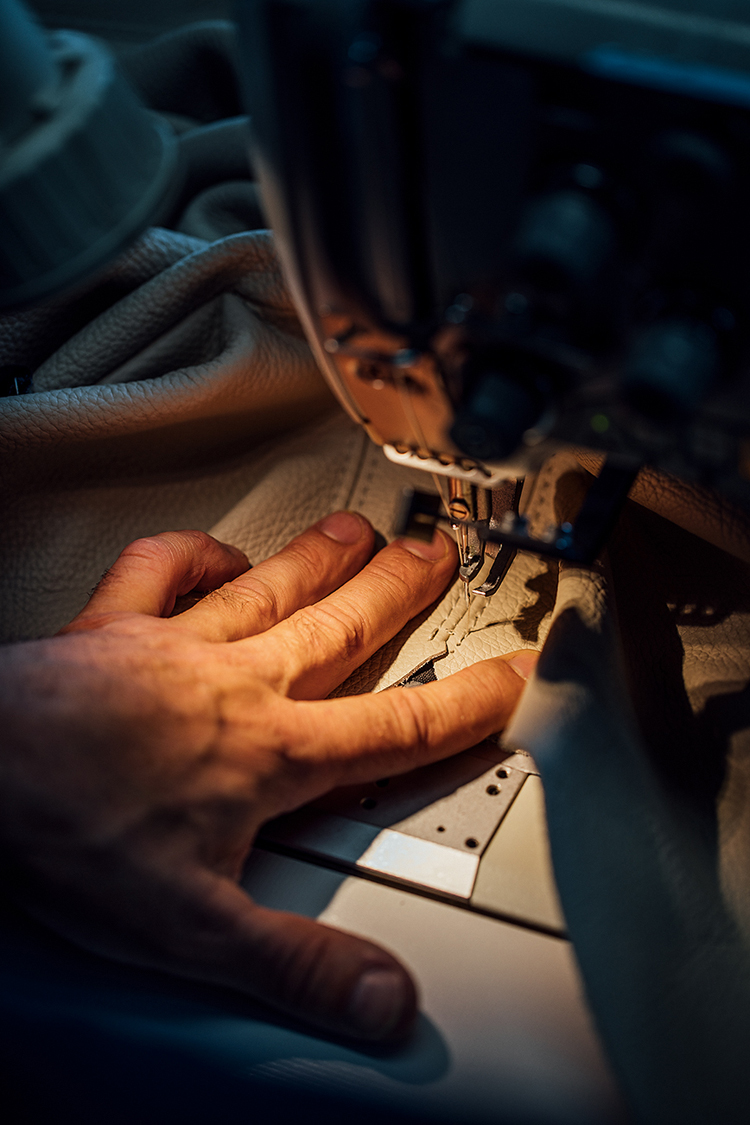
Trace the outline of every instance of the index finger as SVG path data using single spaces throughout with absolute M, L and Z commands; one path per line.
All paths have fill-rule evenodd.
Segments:
M 375 780 L 379 777 L 402 773 L 469 748 L 507 726 L 539 655 L 535 650 L 522 650 L 505 656 L 482 661 L 436 682 L 408 689 L 397 688 L 373 694 L 314 702 L 294 702 L 290 713 L 296 729 L 295 739 L 290 739 L 288 755 L 321 771 L 330 786 Z

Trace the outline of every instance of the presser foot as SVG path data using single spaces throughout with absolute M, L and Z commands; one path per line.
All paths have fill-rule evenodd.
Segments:
M 457 533 L 461 558 L 461 576 L 474 595 L 489 597 L 498 589 L 518 549 L 590 566 L 594 564 L 612 530 L 642 463 L 630 457 L 610 454 L 588 490 L 574 522 L 563 522 L 545 529 L 541 534 L 531 534 L 527 518 L 518 512 L 518 505 L 522 481 L 505 481 L 499 488 L 488 490 L 460 481 L 450 481 L 453 494 L 448 503 L 448 520 Z M 430 539 L 435 527 L 444 519 L 441 509 L 441 498 L 409 489 L 402 510 L 401 534 Z M 482 573 L 488 558 L 494 559 L 484 577 Z
M 459 578 L 463 583 L 468 604 L 474 595 L 483 598 L 491 597 L 500 586 L 516 554 L 517 547 L 496 542 L 492 534 L 509 515 L 517 519 L 522 480 L 508 479 L 492 490 L 478 487 L 472 483 L 450 478 L 448 496 L 434 495 L 406 488 L 397 526 L 400 534 L 417 539 L 430 539 L 438 525 L 448 522 L 455 536 L 459 554 Z

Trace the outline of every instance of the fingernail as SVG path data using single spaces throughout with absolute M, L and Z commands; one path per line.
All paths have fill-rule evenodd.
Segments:
M 538 661 L 539 653 L 535 650 L 522 650 L 511 657 L 508 661 L 509 665 L 525 680 L 528 680 Z
M 385 1037 L 396 1028 L 405 1015 L 405 1010 L 409 999 L 408 990 L 401 975 L 389 969 L 369 969 L 359 979 L 352 992 L 347 1013 L 353 1030 L 360 1035 L 372 1038 Z
M 428 561 L 436 561 L 442 559 L 446 555 L 448 547 L 448 540 L 440 531 L 436 531 L 431 541 L 427 542 L 421 540 L 411 539 L 405 539 L 402 541 L 404 548 L 413 554 Z
M 361 538 L 364 530 L 364 520 L 353 512 L 339 511 L 326 517 L 317 524 L 317 529 L 333 540 L 343 544 L 353 544 Z

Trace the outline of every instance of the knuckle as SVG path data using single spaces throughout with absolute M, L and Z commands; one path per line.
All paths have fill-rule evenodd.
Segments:
M 122 555 L 127 556 L 160 555 L 171 553 L 172 547 L 171 535 L 168 539 L 166 534 L 149 537 L 142 537 L 133 541 L 124 548 Z
M 295 624 L 302 635 L 302 639 L 308 643 L 313 651 L 323 648 L 327 653 L 333 649 L 343 660 L 350 660 L 356 657 L 365 645 L 368 629 L 363 615 L 351 606 L 346 610 L 333 609 L 320 602 L 299 612 L 296 616 Z
M 404 751 L 414 755 L 417 761 L 423 753 L 433 748 L 439 743 L 444 732 L 440 714 L 434 698 L 428 699 L 421 688 L 395 691 L 390 719 L 392 726 L 392 737 L 394 744 Z
M 225 586 L 209 592 L 203 599 L 201 603 L 203 607 L 208 607 L 212 609 L 219 608 L 227 610 L 231 613 L 242 614 L 246 608 L 246 599 L 230 587 Z
M 399 555 L 394 554 L 385 558 L 378 556 L 369 564 L 369 571 L 379 590 L 399 605 L 408 605 L 412 604 L 419 589 L 430 581 L 432 573 L 426 572 L 424 567 L 409 568 L 408 561 L 401 559 L 405 555 L 411 557 L 408 552 L 399 549 Z
M 401 710 L 402 729 L 407 745 L 418 750 L 426 749 L 431 743 L 431 737 L 433 724 L 431 712 L 425 704 L 424 698 L 418 691 L 410 690 L 401 693 Z
M 190 553 L 202 553 L 216 546 L 216 542 L 207 533 L 197 530 L 163 532 L 153 536 L 139 538 L 128 544 L 121 554 L 127 556 L 132 556 L 142 558 L 172 559 L 186 550 Z
M 290 543 L 283 553 L 284 561 L 288 569 L 298 580 L 302 578 L 307 586 L 311 581 L 316 588 L 328 586 L 332 578 L 341 573 L 342 567 L 348 568 L 348 557 L 335 543 L 319 533 L 313 534 L 306 532 Z
M 181 546 L 185 545 L 192 551 L 202 553 L 212 550 L 215 551 L 217 547 L 223 547 L 218 541 L 205 532 L 198 530 L 185 530 L 177 532 L 168 532 L 156 538 L 169 538 Z
M 336 765 L 328 758 L 328 746 L 322 745 L 319 736 L 307 737 L 304 718 L 300 723 L 299 705 L 289 700 L 288 720 L 286 736 L 279 739 L 276 748 L 276 756 L 278 761 L 283 764 L 283 773 L 293 791 L 308 793 L 312 792 L 323 793 L 334 786 L 336 774 Z
M 280 616 L 280 610 L 278 598 L 274 587 L 261 579 L 251 574 L 242 586 L 245 608 L 251 605 L 254 616 L 260 620 L 262 626 L 269 627 L 277 622 Z
M 156 536 L 152 537 L 145 537 L 135 540 L 126 546 L 120 554 L 118 561 L 126 564 L 130 562 L 138 562 L 161 566 L 172 563 L 175 557 L 175 545 L 164 536 Z M 117 563 L 113 568 L 105 575 L 99 585 L 106 584 L 113 579 L 117 580 Z
M 279 615 L 278 599 L 273 587 L 251 574 L 246 577 L 241 585 L 227 584 L 208 594 L 204 601 L 215 607 L 218 606 L 241 618 L 251 612 L 254 619 L 260 623 L 261 629 L 268 628 L 277 622 Z
M 317 538 L 306 533 L 291 542 L 287 548 L 288 556 L 297 565 L 307 568 L 325 566 L 329 561 L 323 544 L 319 542 Z

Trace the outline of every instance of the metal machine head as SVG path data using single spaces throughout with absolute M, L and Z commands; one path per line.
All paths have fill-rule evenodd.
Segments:
M 392 459 L 487 488 L 533 469 L 561 443 L 574 443 L 619 456 L 624 473 L 643 462 L 713 486 L 750 504 L 750 372 L 747 310 L 750 304 L 750 22 L 733 5 L 681 0 L 657 3 L 568 0 L 246 0 L 241 10 L 245 40 L 259 61 L 248 79 L 256 165 L 310 342 L 340 402 Z

